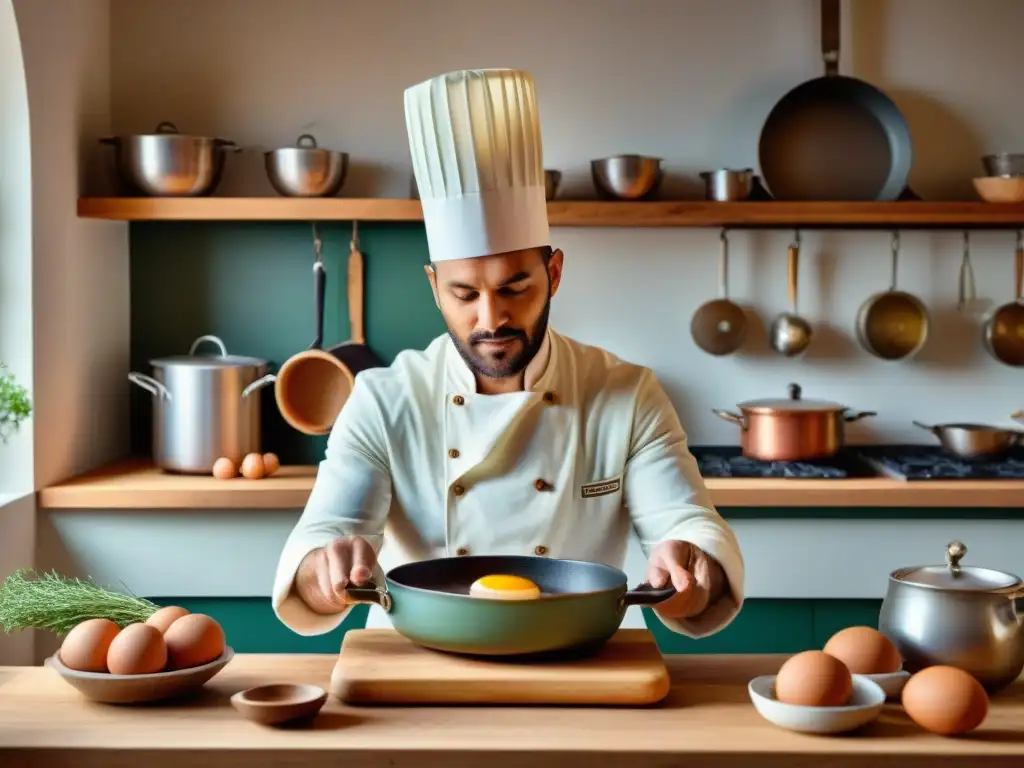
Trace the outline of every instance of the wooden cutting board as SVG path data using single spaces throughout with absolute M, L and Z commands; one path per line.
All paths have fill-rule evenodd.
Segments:
M 662 700 L 670 689 L 669 673 L 651 632 L 641 629 L 621 629 L 597 654 L 581 659 L 525 663 L 464 657 L 421 648 L 391 629 L 365 629 L 347 631 L 331 679 L 331 693 L 342 701 L 355 704 L 559 704 L 648 705 Z

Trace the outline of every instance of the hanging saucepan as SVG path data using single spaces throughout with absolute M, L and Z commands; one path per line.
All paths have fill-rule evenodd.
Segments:
M 695 313 L 691 322 L 691 334 L 696 344 L 706 353 L 717 356 L 728 355 L 738 350 L 744 342 L 747 328 L 746 316 L 742 308 L 728 298 L 728 242 L 726 230 L 722 229 L 720 237 L 719 280 L 719 297 L 703 304 Z
M 898 107 L 885 93 L 864 81 L 838 73 L 840 38 L 840 0 L 821 0 L 821 42 L 826 75 L 806 82 L 789 91 L 771 111 L 762 129 L 759 141 L 759 159 L 762 178 L 775 200 L 826 201 L 896 201 L 905 190 L 912 163 L 912 145 L 910 131 Z
M 1024 282 L 1024 244 L 1021 231 L 1018 229 L 1015 256 L 1015 300 L 999 307 L 989 316 L 984 326 L 984 340 L 986 348 L 992 356 L 1004 364 L 1015 367 L 1024 366 L 1024 298 L 1022 298 L 1022 282 Z
M 894 360 L 912 357 L 923 347 L 928 338 L 929 316 L 924 304 L 914 295 L 897 289 L 898 254 L 900 245 L 899 232 L 892 234 L 891 281 L 889 290 L 873 295 L 858 310 L 856 329 L 859 342 L 868 352 L 884 360 Z
M 382 606 L 398 632 L 421 646 L 467 655 L 508 656 L 547 653 L 572 649 L 596 649 L 618 630 L 629 605 L 653 606 L 676 594 L 671 586 L 657 590 L 646 584 L 629 591 L 625 574 L 616 568 L 600 563 L 527 556 L 490 556 L 485 555 L 434 559 L 403 564 L 385 573 L 385 584 L 346 589 L 351 600 Z M 503 597 L 482 597 L 470 594 L 470 587 L 482 577 L 504 575 L 527 579 L 539 588 L 539 596 L 511 600 L 509 591 Z
M 967 423 L 952 423 L 929 425 L 913 420 L 914 425 L 930 432 L 937 437 L 943 450 L 951 455 L 967 459 L 998 457 L 1024 443 L 1024 432 L 979 424 Z

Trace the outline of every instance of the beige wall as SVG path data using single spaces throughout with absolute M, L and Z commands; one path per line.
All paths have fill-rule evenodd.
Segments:
M 96 139 L 110 131 L 110 13 L 108 0 L 16 0 L 15 4 L 23 48 L 31 114 L 35 268 L 34 306 L 35 483 L 40 488 L 120 456 L 128 449 L 127 383 L 129 316 L 127 225 L 78 219 L 76 209 L 79 188 L 104 189 L 105 173 L 95 179 Z
M 183 130 L 269 146 L 288 144 L 302 131 L 312 130 L 323 144 L 352 152 L 355 165 L 344 194 L 406 195 L 410 171 L 402 111 L 402 88 L 453 67 L 526 67 L 537 76 L 547 166 L 565 171 L 567 193 L 588 188 L 588 160 L 624 151 L 662 155 L 671 174 L 691 178 L 667 184 L 672 193 L 692 192 L 694 174 L 709 167 L 755 165 L 758 133 L 767 111 L 788 88 L 820 73 L 817 0 L 519 0 L 513 3 L 490 0 L 215 0 L 113 0 L 112 96 L 114 127 L 119 132 L 147 131 L 166 118 Z M 882 414 L 852 431 L 854 440 L 920 440 L 909 420 L 983 420 L 1009 424 L 1008 413 L 1024 405 L 1019 375 L 987 358 L 980 345 L 981 311 L 1011 297 L 1013 233 L 975 234 L 972 255 L 981 300 L 970 315 L 954 311 L 961 249 L 959 233 L 904 233 L 900 283 L 926 300 L 933 311 L 933 343 L 913 365 L 875 362 L 853 342 L 853 319 L 862 300 L 888 285 L 889 234 L 803 233 L 800 308 L 817 326 L 817 339 L 807 360 L 786 361 L 770 355 L 762 333 L 745 356 L 716 360 L 699 353 L 688 336 L 690 316 L 716 289 L 717 231 L 708 230 L 555 230 L 556 243 L 567 251 L 567 274 L 552 316 L 557 328 L 655 368 L 670 390 L 694 442 L 735 443 L 735 429 L 709 413 L 743 399 L 783 395 L 790 380 L 802 383 L 806 397 L 823 397 Z M 984 151 L 1021 149 L 1024 102 L 1019 98 L 1018 31 L 1024 24 L 1024 3 L 1007 0 L 859 0 L 845 3 L 841 71 L 868 78 L 891 93 L 908 116 L 917 149 L 912 184 L 925 198 L 971 197 L 970 181 Z M 758 311 L 763 326 L 785 307 L 785 255 L 791 232 L 738 232 L 732 237 L 732 294 Z M 271 194 L 258 154 L 230 157 L 222 194 Z
M 0 580 L 21 567 L 62 568 L 66 561 L 37 541 L 33 490 L 121 456 L 128 446 L 125 372 L 128 360 L 129 316 L 127 225 L 78 220 L 75 207 L 81 187 L 103 190 L 103 179 L 92 183 L 95 138 L 110 131 L 110 13 L 108 0 L 1 0 L 0 4 L 0 85 L 4 114 L 0 121 L 0 214 L 0 277 L 0 356 L 11 363 L 20 381 L 31 386 L 35 414 L 27 429 L 0 452 Z M 0 663 L 30 663 L 33 653 L 33 633 L 0 634 Z M 18 117 L 13 85 L 19 77 L 29 110 L 25 120 Z M 11 153 L 12 132 L 29 131 Z

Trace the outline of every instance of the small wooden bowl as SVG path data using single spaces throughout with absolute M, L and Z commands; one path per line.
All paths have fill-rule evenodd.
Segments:
M 1024 177 L 1020 176 L 1013 177 L 981 177 L 973 179 L 975 190 L 984 201 L 994 203 L 1015 203 L 1024 202 Z
M 283 683 L 263 685 L 238 692 L 231 697 L 231 702 L 235 709 L 248 719 L 263 725 L 277 725 L 316 715 L 326 702 L 328 695 L 324 689 L 314 685 L 292 684 Z
M 58 652 L 46 659 L 45 665 L 55 670 L 67 682 L 78 690 L 90 701 L 114 704 L 129 704 L 150 702 L 179 697 L 196 693 L 232 659 L 234 653 L 232 647 L 227 647 L 218 659 L 198 667 L 149 674 L 129 675 L 119 675 L 108 673 L 75 671 L 62 664 Z

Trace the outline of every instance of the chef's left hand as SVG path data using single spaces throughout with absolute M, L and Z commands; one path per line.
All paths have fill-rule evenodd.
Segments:
M 725 574 L 719 563 L 695 545 L 685 541 L 671 540 L 659 543 L 653 550 L 648 568 L 647 579 L 651 586 L 659 589 L 670 584 L 678 591 L 674 596 L 655 606 L 655 611 L 663 617 L 669 619 L 691 618 L 700 614 L 723 594 L 727 585 Z

